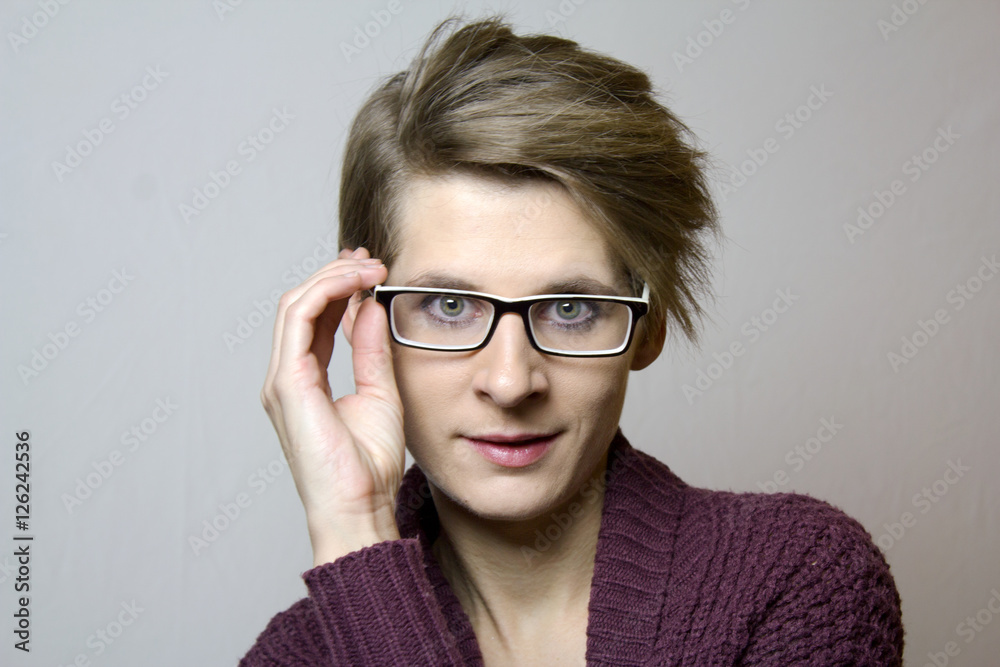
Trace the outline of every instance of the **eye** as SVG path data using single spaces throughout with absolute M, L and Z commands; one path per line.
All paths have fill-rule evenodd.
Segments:
M 569 323 L 588 318 L 594 314 L 594 307 L 588 302 L 580 300 L 565 300 L 552 302 L 552 311 L 555 319 L 564 323 Z
M 458 297 L 450 296 L 442 296 L 438 301 L 438 306 L 442 314 L 448 317 L 456 317 L 462 313 L 465 309 L 465 300 Z
M 559 302 L 556 302 L 554 309 L 557 316 L 564 320 L 572 320 L 578 318 L 583 311 L 583 304 L 579 301 L 563 301 Z
M 588 331 L 599 324 L 604 315 L 601 308 L 597 302 L 580 299 L 562 299 L 542 302 L 533 311 L 533 320 L 535 325 L 565 332 L 573 331 L 578 332 Z
M 428 325 L 453 327 L 460 326 L 471 326 L 482 320 L 486 314 L 486 306 L 477 299 L 451 294 L 426 294 L 418 306 L 424 320 Z

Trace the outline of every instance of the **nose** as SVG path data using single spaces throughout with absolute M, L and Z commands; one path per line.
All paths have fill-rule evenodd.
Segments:
M 475 354 L 476 369 L 473 378 L 473 389 L 480 395 L 502 408 L 511 408 L 530 398 L 540 397 L 548 391 L 548 379 L 543 369 L 544 363 L 543 354 L 532 347 L 520 316 L 515 313 L 505 313 L 500 319 L 489 343 Z

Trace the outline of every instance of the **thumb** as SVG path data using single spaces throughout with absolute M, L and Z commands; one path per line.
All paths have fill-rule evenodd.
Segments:
M 384 308 L 370 297 L 361 302 L 354 322 L 351 342 L 354 377 L 357 394 L 384 400 L 394 404 L 400 403 L 394 375 L 387 317 Z

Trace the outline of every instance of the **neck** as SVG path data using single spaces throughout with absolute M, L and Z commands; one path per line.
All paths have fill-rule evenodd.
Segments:
M 586 615 L 604 499 L 604 487 L 601 482 L 607 459 L 605 454 L 584 489 L 536 518 L 523 521 L 501 521 L 484 519 L 455 503 L 431 484 L 431 492 L 438 514 L 441 529 L 432 549 L 445 576 L 474 626 L 490 622 L 501 635 L 512 634 L 557 615 Z

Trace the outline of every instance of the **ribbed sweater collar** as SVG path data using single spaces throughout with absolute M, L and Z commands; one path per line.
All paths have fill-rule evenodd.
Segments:
M 682 511 L 686 485 L 661 463 L 632 447 L 618 430 L 610 446 L 605 477 L 607 481 L 596 553 L 589 608 L 587 664 L 645 665 L 662 624 L 664 598 L 674 556 L 675 542 Z M 480 666 L 482 659 L 472 626 L 434 556 L 431 547 L 439 531 L 439 523 L 425 475 L 416 464 L 406 472 L 396 500 L 396 520 L 402 538 L 417 538 L 422 545 L 426 570 L 438 601 L 467 664 Z

